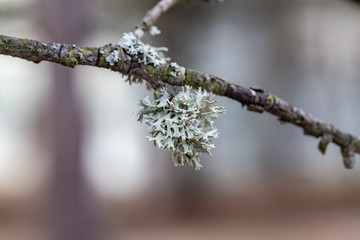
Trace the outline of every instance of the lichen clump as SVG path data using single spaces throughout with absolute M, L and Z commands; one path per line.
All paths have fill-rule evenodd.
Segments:
M 212 100 L 212 94 L 200 89 L 193 92 L 190 86 L 186 86 L 180 92 L 175 95 L 171 95 L 164 89 L 156 91 L 154 95 L 156 99 L 152 103 L 148 96 L 140 102 L 141 110 L 136 113 L 140 122 L 144 121 L 149 126 L 148 129 L 151 135 L 148 139 L 154 142 L 155 146 L 173 151 L 172 156 L 175 166 L 183 166 L 186 164 L 192 166 L 198 171 L 202 166 L 199 159 L 201 153 L 205 152 L 211 155 L 209 151 L 215 147 L 211 140 L 218 137 L 218 131 L 214 126 L 213 120 L 216 119 L 219 113 L 224 113 L 224 107 L 212 106 L 218 100 Z
M 161 34 L 161 32 L 158 28 L 157 26 L 151 26 L 150 31 L 150 35 L 155 36 Z
M 155 66 L 161 65 L 162 64 L 166 64 L 169 60 L 169 58 L 166 58 L 163 53 L 164 51 L 168 51 L 169 50 L 165 47 L 154 47 L 150 45 L 143 43 L 141 40 L 137 39 L 135 35 L 131 32 L 127 33 L 124 33 L 123 37 L 120 40 L 118 44 L 123 48 L 125 52 L 133 57 L 140 63 L 142 63 L 146 65 L 151 64 Z
M 106 58 L 106 61 L 112 66 L 114 66 L 115 63 L 119 61 L 118 54 L 119 56 L 119 51 L 117 50 L 112 51 Z

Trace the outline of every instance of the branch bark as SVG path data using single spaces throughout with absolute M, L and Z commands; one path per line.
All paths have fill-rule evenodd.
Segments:
M 281 123 L 290 123 L 303 129 L 305 135 L 312 136 L 316 138 L 320 138 L 318 149 L 324 154 L 329 143 L 333 143 L 339 146 L 345 168 L 354 168 L 355 160 L 355 153 L 360 154 L 360 140 L 352 134 L 345 133 L 338 129 L 334 125 L 318 119 L 299 108 L 291 105 L 282 99 L 258 88 L 248 88 L 235 84 L 231 83 L 220 77 L 190 69 L 183 68 L 182 74 L 172 74 L 178 70 L 168 64 L 156 66 L 142 64 L 125 53 L 123 49 L 118 45 L 109 44 L 98 48 L 90 47 L 81 47 L 74 45 L 44 42 L 0 35 L 0 54 L 7 55 L 24 59 L 37 63 L 44 61 L 54 62 L 65 66 L 73 68 L 78 65 L 85 65 L 109 69 L 113 71 L 119 72 L 132 78 L 143 79 L 152 84 L 156 82 L 164 83 L 175 86 L 180 86 L 189 85 L 195 88 L 202 88 L 217 95 L 228 97 L 239 102 L 250 111 L 261 113 L 265 111 L 277 117 Z M 119 61 L 112 66 L 105 60 L 114 50 L 118 50 L 118 55 Z

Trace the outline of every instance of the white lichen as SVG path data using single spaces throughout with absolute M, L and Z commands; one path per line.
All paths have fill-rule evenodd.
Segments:
M 175 62 L 171 62 L 170 65 L 170 67 L 177 69 L 179 68 L 179 65 Z
M 112 66 L 114 66 L 115 63 L 119 61 L 119 52 L 118 50 L 114 50 L 106 57 L 106 61 Z
M 161 34 L 161 32 L 158 28 L 157 26 L 152 26 L 150 29 L 150 34 L 153 36 Z
M 165 47 L 154 47 L 150 45 L 144 43 L 140 40 L 137 39 L 135 35 L 131 32 L 127 33 L 124 33 L 123 37 L 120 40 L 118 44 L 123 48 L 125 52 L 133 57 L 140 63 L 142 63 L 146 65 L 153 64 L 151 65 L 157 66 L 162 64 L 166 64 L 170 59 L 165 57 L 163 53 L 164 51 L 168 51 L 169 50 Z
M 212 99 L 212 94 L 200 89 L 193 92 L 190 86 L 186 86 L 182 90 L 174 96 L 169 94 L 166 90 L 162 89 L 155 92 L 155 99 L 152 103 L 147 96 L 139 105 L 143 108 L 136 113 L 140 122 L 144 120 L 148 127 L 150 134 L 149 140 L 154 142 L 157 147 L 164 149 L 173 150 L 172 156 L 175 166 L 183 166 L 186 164 L 192 166 L 198 171 L 202 166 L 199 159 L 201 152 L 205 152 L 211 155 L 209 151 L 215 147 L 211 140 L 218 137 L 218 132 L 214 125 L 213 120 L 217 118 L 219 113 L 224 113 L 223 107 L 211 106 L 217 101 Z
M 172 71 L 171 70 L 170 75 L 173 77 L 177 77 L 178 75 L 176 72 Z
M 174 77 L 183 76 L 181 77 L 185 78 L 185 73 L 186 69 L 184 67 L 180 67 L 176 62 L 170 62 L 170 64 L 169 64 L 172 69 L 170 73 L 171 76 Z
M 256 96 L 256 91 L 254 91 L 254 90 L 250 88 L 251 89 L 249 89 L 252 96 Z

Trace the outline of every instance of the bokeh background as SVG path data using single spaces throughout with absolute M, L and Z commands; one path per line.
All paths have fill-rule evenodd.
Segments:
M 324 157 L 316 148 L 318 140 L 303 135 L 301 130 L 291 125 L 281 125 L 272 115 L 247 112 L 239 103 L 220 97 L 219 105 L 225 106 L 227 112 L 217 120 L 216 124 L 221 133 L 212 157 L 202 155 L 203 170 L 196 172 L 190 167 L 174 168 L 170 153 L 156 149 L 146 138 L 146 127 L 138 122 L 133 114 L 138 108 L 138 101 L 151 93 L 142 85 L 130 85 L 117 73 L 103 69 L 81 66 L 71 69 L 44 62 L 38 64 L 0 55 L 0 239 L 26 240 L 59 239 L 64 240 L 169 239 L 358 239 L 360 232 L 360 178 L 358 165 L 352 170 L 344 170 L 338 147 L 330 145 Z M 152 37 L 146 36 L 143 40 L 157 46 L 166 46 L 170 49 L 168 56 L 181 65 L 220 76 L 246 87 L 257 85 L 347 132 L 360 135 L 359 115 L 360 91 L 360 5 L 356 1 L 336 0 L 227 0 L 223 3 L 211 4 L 193 2 L 181 5 L 163 15 L 156 25 L 163 31 L 160 36 Z M 0 33 L 5 35 L 86 46 L 101 46 L 110 42 L 117 43 L 123 32 L 131 31 L 155 1 L 125 0 L 0 0 Z

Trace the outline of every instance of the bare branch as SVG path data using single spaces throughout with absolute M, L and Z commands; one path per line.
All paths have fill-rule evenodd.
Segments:
M 164 83 L 175 86 L 180 86 L 189 85 L 195 88 L 202 88 L 208 91 L 221 96 L 226 96 L 239 102 L 250 111 L 261 113 L 264 111 L 276 116 L 281 123 L 291 123 L 303 129 L 305 135 L 321 138 L 318 147 L 320 152 L 324 154 L 329 143 L 331 142 L 339 146 L 343 158 L 343 162 L 346 168 L 353 168 L 355 163 L 355 153 L 360 154 L 360 140 L 354 136 L 343 132 L 331 124 L 320 120 L 279 98 L 258 88 L 246 88 L 229 82 L 222 78 L 210 74 L 202 73 L 198 71 L 181 67 L 174 67 L 173 64 L 165 64 L 156 66 L 140 63 L 131 56 L 126 54 L 122 48 L 118 45 L 109 44 L 98 48 L 84 47 L 79 47 L 75 45 L 42 42 L 0 35 L 0 54 L 13 56 L 28 60 L 37 63 L 43 61 L 47 61 L 61 64 L 72 68 L 78 65 L 87 65 L 110 69 L 132 77 L 147 80 L 150 84 L 159 83 Z M 118 61 L 111 65 L 105 59 L 115 52 L 117 53 Z
M 141 21 L 136 27 L 134 31 L 135 36 L 139 39 L 143 36 L 145 32 L 149 30 L 154 24 L 157 19 L 163 14 L 171 8 L 181 2 L 181 0 L 160 0 L 153 8 L 149 10 Z
M 180 3 L 185 2 L 187 1 L 185 0 L 160 0 L 155 6 L 148 11 L 141 21 L 135 28 L 134 32 L 135 36 L 139 39 L 142 38 L 145 33 L 145 32 L 149 31 L 159 17 L 173 7 Z M 211 2 L 223 2 L 223 0 L 196 0 L 194 1 Z

